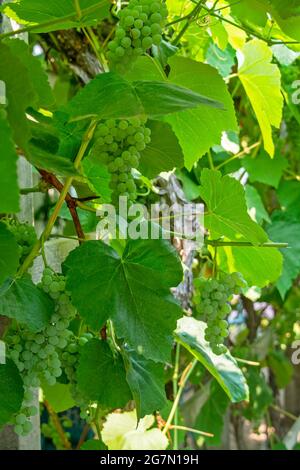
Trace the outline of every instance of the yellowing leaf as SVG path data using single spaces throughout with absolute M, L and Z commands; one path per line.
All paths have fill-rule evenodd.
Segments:
M 162 450 L 166 449 L 169 443 L 165 435 L 157 428 L 148 429 L 153 425 L 155 420 L 153 415 L 146 416 L 138 422 L 137 419 L 136 411 L 130 411 L 132 412 L 118 413 L 112 413 L 108 415 L 101 434 L 103 441 L 108 447 L 109 450 Z
M 272 158 L 274 154 L 274 145 L 272 137 L 272 126 L 279 128 L 282 115 L 283 99 L 280 88 L 280 73 L 279 69 L 276 65 L 271 63 L 272 57 L 272 51 L 263 41 L 255 39 L 246 43 L 238 55 L 239 65 L 239 77 L 244 87 L 258 120 L 263 137 L 265 149 Z

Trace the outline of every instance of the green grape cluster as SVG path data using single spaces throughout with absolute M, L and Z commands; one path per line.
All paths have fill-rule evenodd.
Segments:
M 194 282 L 195 291 L 194 298 L 196 309 L 203 319 L 207 324 L 205 332 L 205 340 L 209 342 L 213 352 L 218 355 L 226 353 L 227 349 L 223 342 L 228 335 L 228 325 L 226 318 L 231 312 L 230 300 L 232 299 L 233 294 L 240 294 L 242 290 L 247 284 L 240 273 L 233 273 L 231 274 L 221 274 L 219 279 L 213 279 L 197 278 Z
M 51 439 L 54 445 L 57 450 L 65 450 L 65 445 L 63 441 L 62 436 L 59 434 L 51 416 L 49 416 L 49 420 L 48 423 L 43 423 L 41 426 L 41 431 L 42 433 L 45 438 Z M 65 428 L 71 428 L 73 424 L 71 420 L 67 418 L 63 417 L 61 421 L 62 427 Z M 64 432 L 65 436 L 65 438 L 69 441 L 72 435 L 68 432 Z
M 68 342 L 67 346 L 61 355 L 62 366 L 64 371 L 67 378 L 70 383 L 70 390 L 74 400 L 81 410 L 80 415 L 81 418 L 87 420 L 85 421 L 90 421 L 90 414 L 89 407 L 85 399 L 82 395 L 78 389 L 77 385 L 77 381 L 76 372 L 79 362 L 79 355 L 80 347 L 84 346 L 88 341 L 94 337 L 91 333 L 85 333 L 79 337 L 75 337 L 75 335 L 70 336 Z
M 162 30 L 165 24 L 168 13 L 166 5 L 162 0 L 130 0 L 127 7 L 120 11 L 119 15 L 120 19 L 119 24 L 116 30 L 115 38 L 108 45 L 109 50 L 108 57 L 111 67 L 122 73 L 126 71 L 131 63 L 139 56 L 143 54 L 154 45 L 160 45 L 162 40 Z
M 38 413 L 38 409 L 34 406 L 31 405 L 33 398 L 33 393 L 29 386 L 25 387 L 24 397 L 21 409 L 19 413 L 13 418 L 12 423 L 14 426 L 14 430 L 17 435 L 24 436 L 28 435 L 33 430 L 33 426 L 30 420 L 30 417 L 34 416 Z
M 99 123 L 95 132 L 93 152 L 107 167 L 111 175 L 111 180 L 110 184 L 112 191 L 112 200 L 114 204 L 118 203 L 119 196 L 126 196 L 130 202 L 136 201 L 137 193 L 137 188 L 131 172 L 132 168 L 138 168 L 141 155 L 140 154 L 151 141 L 151 130 L 146 127 L 146 118 L 132 118 L 125 120 L 115 120 L 111 119 Z
M 34 227 L 28 224 L 23 223 L 19 223 L 16 219 L 2 219 L 6 224 L 8 229 L 12 232 L 17 242 L 19 249 L 20 259 L 20 263 L 22 263 L 30 252 L 33 246 L 37 240 L 37 236 Z
M 55 308 L 49 323 L 44 329 L 37 333 L 30 331 L 26 326 L 19 327 L 18 331 L 13 332 L 8 338 L 9 355 L 17 366 L 23 378 L 24 385 L 27 391 L 31 387 L 38 387 L 40 384 L 40 380 L 44 380 L 50 385 L 54 385 L 58 377 L 62 376 L 62 366 L 60 358 L 60 351 L 64 349 L 68 344 L 68 337 L 72 334 L 68 327 L 76 312 L 65 289 L 65 280 L 64 276 L 55 273 L 49 268 L 45 268 L 40 286 L 54 301 Z M 28 420 L 23 422 L 25 413 L 22 410 L 20 414 L 15 418 L 16 432 L 30 432 L 30 423 L 26 424 Z

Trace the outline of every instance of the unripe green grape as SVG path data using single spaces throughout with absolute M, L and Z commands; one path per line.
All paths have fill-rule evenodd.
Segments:
M 160 13 L 157 12 L 153 13 L 150 17 L 150 21 L 152 24 L 159 23 L 157 24 L 161 23 L 162 19 L 162 17 Z
M 152 39 L 153 43 L 154 44 L 158 46 L 160 45 L 162 40 L 162 36 L 159 34 L 155 34 Z
M 144 24 L 142 20 L 140 19 L 136 19 L 134 23 L 135 28 L 139 29 L 138 30 L 142 29 Z
M 121 57 L 123 57 L 125 54 L 125 49 L 123 47 L 119 46 L 118 46 L 115 51 L 116 56 Z
M 151 28 L 151 33 L 154 35 L 158 34 L 161 35 L 162 31 L 162 29 L 159 23 L 153 23 L 152 25 L 151 23 L 150 30 Z
M 138 142 L 137 144 L 136 142 L 136 147 L 138 151 L 143 151 L 146 147 L 146 146 L 145 142 Z
M 133 45 L 135 49 L 134 48 L 134 53 L 137 49 L 141 48 L 142 42 L 142 40 L 138 39 L 134 39 L 132 42 Z
M 141 34 L 140 30 L 136 28 L 133 28 L 131 31 L 131 35 L 133 39 L 134 40 L 138 39 L 139 37 L 140 39 Z M 134 41 L 133 43 L 134 46 Z
M 144 26 L 141 31 L 142 35 L 146 37 L 150 36 L 151 32 L 151 28 L 148 26 Z
M 135 20 L 136 19 L 132 16 L 126 16 L 126 18 L 124 18 L 124 26 L 128 28 L 129 27 L 133 25 Z

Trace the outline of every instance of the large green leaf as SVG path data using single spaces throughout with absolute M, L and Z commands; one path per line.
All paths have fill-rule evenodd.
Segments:
M 106 166 L 101 162 L 97 155 L 91 154 L 83 160 L 82 164 L 83 172 L 88 181 L 88 184 L 91 190 L 96 195 L 101 197 L 101 203 L 108 203 L 111 201 L 111 197 L 112 191 L 109 185 L 111 177 Z
M 58 176 L 74 176 L 78 175 L 78 173 L 74 166 L 73 162 L 69 159 L 52 153 L 47 151 L 30 141 L 27 146 L 27 152 L 26 156 L 28 161 L 33 165 L 39 169 L 47 170 L 47 171 L 55 173 Z
M 290 219 L 289 213 L 281 212 L 275 212 L 272 218 L 272 224 L 268 226 L 267 230 L 270 238 L 280 242 L 288 243 L 290 248 L 282 249 L 283 261 L 283 267 L 281 275 L 277 282 L 277 287 L 282 297 L 284 298 L 287 292 L 293 284 L 293 282 L 300 272 L 300 237 L 299 239 L 300 224 L 299 220 Z
M 178 327 L 175 333 L 176 340 L 201 362 L 208 371 L 214 376 L 229 398 L 233 402 L 239 402 L 248 399 L 248 388 L 244 377 L 235 360 L 229 352 L 222 356 L 218 356 L 213 353 L 208 343 L 204 338 L 204 333 L 206 324 L 191 317 L 184 317 L 178 321 Z
M 267 241 L 267 236 L 261 227 L 252 220 L 248 214 L 246 205 L 244 188 L 239 181 L 229 176 L 222 176 L 220 172 L 214 170 L 204 169 L 201 174 L 201 181 L 200 194 L 207 207 L 207 214 L 205 217 L 205 226 L 215 234 L 234 240 L 236 235 L 240 235 L 254 244 L 259 244 Z
M 222 247 L 218 249 L 218 255 L 223 261 L 222 267 L 225 271 L 234 272 L 241 272 L 247 283 L 251 286 L 264 287 L 276 281 L 280 277 L 282 270 L 282 255 L 277 248 L 249 247 L 234 247 Z
M 212 433 L 214 437 L 205 438 L 206 445 L 212 445 L 216 446 L 221 444 L 222 432 L 223 432 L 225 415 L 230 402 L 227 395 L 217 382 L 213 380 L 210 385 L 209 397 L 200 410 L 200 412 L 197 417 L 194 426 L 197 429 Z
M 54 98 L 48 79 L 46 72 L 43 70 L 41 61 L 36 57 L 33 56 L 28 46 L 23 40 L 17 39 L 10 39 L 5 41 L 5 43 L 9 48 L 12 55 L 19 59 L 23 66 L 25 66 L 30 76 L 31 82 L 37 95 L 38 99 L 37 103 L 38 107 L 50 107 L 54 105 Z
M 67 105 L 63 110 L 69 115 L 72 120 L 78 120 L 90 118 L 104 119 L 113 118 L 124 118 L 143 114 L 151 117 L 155 117 L 180 111 L 191 108 L 197 108 L 201 103 L 218 109 L 223 105 L 212 98 L 203 96 L 196 92 L 187 88 L 163 81 L 151 81 L 147 80 L 130 83 L 126 80 L 113 72 L 107 72 L 99 75 L 81 90 Z
M 89 241 L 71 252 L 64 264 L 64 269 L 67 274 L 67 289 L 71 292 L 73 303 L 78 309 L 81 316 L 94 328 L 101 328 L 108 318 L 113 320 L 116 333 L 119 338 L 123 338 L 132 348 L 147 358 L 157 361 L 163 361 L 169 359 L 172 342 L 172 333 L 176 326 L 176 321 L 182 312 L 170 293 L 170 288 L 178 285 L 182 278 L 182 271 L 181 264 L 174 248 L 165 240 L 129 240 L 122 256 L 101 241 Z
M 253 220 L 254 220 L 261 225 L 263 221 L 270 222 L 270 219 L 259 193 L 254 186 L 247 184 L 245 187 L 245 196 L 249 214 Z
M 6 278 L 15 274 L 18 267 L 19 261 L 19 252 L 18 245 L 15 238 L 11 232 L 7 228 L 4 224 L 0 222 L 0 286 Z
M 187 88 L 195 92 L 216 100 L 223 105 L 223 109 L 219 109 L 205 106 L 199 106 L 198 108 L 187 110 L 167 116 L 165 119 L 172 127 L 178 139 L 184 153 L 185 165 L 188 169 L 214 145 L 220 143 L 222 132 L 228 130 L 237 130 L 237 126 L 234 109 L 233 102 L 222 78 L 214 67 L 182 57 L 173 57 L 168 61 L 171 67 L 171 71 L 167 79 L 163 72 L 155 65 L 153 60 L 147 57 L 142 57 L 136 61 L 131 71 L 126 74 L 126 78 L 131 81 L 138 80 L 167 80 L 168 83 L 173 83 Z
M 0 213 L 16 213 L 19 209 L 19 193 L 17 173 L 17 156 L 14 144 L 13 144 L 11 132 L 8 122 L 6 118 L 6 114 L 4 110 L 0 108 L 0 136 L 1 148 L 0 171 Z
M 266 184 L 277 188 L 278 186 L 284 170 L 288 167 L 288 161 L 282 156 L 280 152 L 276 152 L 272 161 L 265 151 L 261 151 L 255 158 L 248 156 L 242 160 L 242 164 L 249 174 L 249 178 L 251 182 L 258 182 Z
M 135 401 L 138 420 L 146 415 L 162 409 L 166 404 L 166 398 L 164 384 L 164 366 L 148 360 L 133 351 L 126 350 L 123 354 L 126 372 L 126 378 Z
M 81 349 L 80 354 L 79 365 L 77 369 L 77 373 L 78 389 L 87 400 L 96 402 L 105 409 L 123 408 L 132 397 L 126 379 L 125 370 L 124 365 L 120 356 L 114 357 L 108 343 L 97 339 L 93 339 L 84 345 Z
M 71 394 L 70 388 L 70 384 L 63 384 L 58 382 L 54 385 L 50 386 L 47 382 L 43 382 L 41 387 L 43 391 L 44 398 L 48 401 L 52 409 L 57 413 L 64 411 L 76 406 L 76 404 Z
M 108 0 L 78 0 L 82 13 L 81 19 L 77 19 L 73 0 L 49 0 L 45 2 L 44 0 L 17 0 L 16 2 L 5 5 L 3 9 L 6 15 L 22 24 L 39 25 L 34 32 L 45 32 L 54 31 L 60 29 L 67 29 L 95 24 L 100 20 L 108 16 L 110 3 Z
M 25 276 L 24 278 L 14 281 L 7 280 L 0 288 L 0 315 L 15 319 L 20 323 L 26 325 L 30 331 L 39 331 L 47 325 L 54 310 L 54 306 L 52 301 L 49 296 L 36 286 L 34 285 L 29 276 Z
M 183 153 L 177 138 L 169 124 L 157 121 L 148 121 L 147 125 L 151 130 L 151 143 L 147 145 L 145 150 L 141 154 L 141 159 L 139 169 L 143 175 L 152 178 L 156 176 L 163 171 L 170 171 L 175 168 L 182 168 L 184 164 L 184 160 Z
M 261 27 L 262 28 L 265 26 L 268 18 L 267 15 L 267 10 L 265 6 L 258 0 L 243 0 L 238 2 L 231 5 L 231 13 L 233 17 L 238 19 L 241 23 L 249 26 L 253 28 Z
M 18 56 L 13 54 L 9 46 L 1 41 L 0 46 L 0 80 L 4 81 L 5 85 L 7 102 L 7 115 L 13 132 L 14 138 L 17 143 L 21 148 L 25 148 L 30 136 L 29 128 L 25 114 L 26 109 L 30 106 L 34 106 L 37 102 L 37 95 L 32 82 L 28 69 L 24 64 L 24 59 L 20 60 Z
M 0 427 L 8 422 L 12 417 L 16 413 L 20 410 L 22 403 L 24 395 L 24 391 L 22 379 L 16 366 L 11 360 L 7 360 L 5 364 L 0 364 Z
M 186 168 L 191 169 L 194 163 L 208 151 L 212 146 L 220 143 L 222 131 L 237 130 L 237 126 L 232 98 L 231 97 L 222 78 L 214 68 L 206 64 L 201 63 L 182 57 L 172 57 L 169 62 L 171 69 L 169 77 L 169 81 L 178 85 L 189 88 L 195 92 L 209 97 L 218 101 L 223 104 L 224 109 L 200 106 L 196 109 L 192 109 L 167 117 L 166 120 L 172 125 L 173 129 L 177 136 L 184 153 Z
M 261 369 L 257 367 L 249 367 L 246 373 L 247 380 L 249 387 L 249 401 L 248 406 L 244 408 L 243 413 L 246 418 L 250 420 L 257 420 L 258 422 L 264 417 L 267 410 L 270 405 L 273 401 L 273 395 L 272 390 L 267 383 L 265 378 L 261 371 Z
M 281 91 L 280 71 L 277 65 L 271 63 L 272 57 L 272 51 L 262 40 L 254 39 L 245 44 L 239 56 L 239 65 L 238 74 L 253 108 L 260 126 L 264 141 L 264 146 L 269 155 L 273 157 L 274 153 L 274 145 L 272 137 L 272 126 L 279 128 L 281 122 L 283 103 L 283 98 Z

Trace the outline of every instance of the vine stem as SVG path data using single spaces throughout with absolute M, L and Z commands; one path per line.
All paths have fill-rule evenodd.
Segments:
M 198 361 L 195 359 L 189 364 L 182 374 L 177 394 L 174 400 L 171 410 L 164 428 L 162 432 L 165 436 L 167 434 L 172 424 L 173 419 L 176 413 L 176 411 L 179 405 L 180 399 L 184 390 L 186 384 L 188 380 Z
M 178 43 L 189 27 L 198 13 L 200 12 L 204 2 L 204 0 L 200 0 L 194 8 L 187 16 L 187 20 L 185 24 L 178 34 L 172 42 L 173 45 L 177 45 Z
M 173 396 L 176 397 L 178 392 L 179 367 L 180 359 L 180 345 L 178 342 L 176 345 L 175 360 L 174 371 L 172 379 L 173 387 Z M 174 418 L 174 425 L 172 429 L 174 430 L 173 439 L 173 450 L 178 450 L 178 423 L 179 419 L 178 406 L 175 411 Z
M 224 247 L 228 246 L 241 247 L 269 248 L 289 248 L 289 244 L 281 242 L 268 242 L 259 244 L 255 244 L 251 242 L 247 241 L 233 241 L 211 240 L 204 240 L 204 245 L 209 245 L 215 247 Z M 181 233 L 169 230 L 164 229 L 164 233 L 165 232 L 176 237 L 181 239 L 193 241 L 197 241 L 197 237 L 190 237 L 186 236 Z
M 299 418 L 298 417 L 287 411 L 281 408 L 274 404 L 272 404 L 269 406 L 279 413 L 289 418 L 294 421 L 295 421 Z
M 189 427 L 177 425 L 172 425 L 171 424 L 170 429 L 175 430 L 180 430 L 189 432 L 207 437 L 214 437 L 214 434 L 207 432 L 206 432 L 199 430 L 194 429 Z M 178 450 L 177 448 L 176 450 Z
M 247 154 L 252 150 L 260 146 L 261 145 L 261 141 L 259 141 L 244 149 L 240 152 L 234 155 L 227 159 L 223 162 L 218 165 L 215 169 L 218 170 L 230 162 Z
M 67 21 L 74 21 L 78 20 L 78 11 L 65 16 L 37 24 L 27 26 L 23 28 L 16 30 L 7 32 L 0 35 L 0 40 L 17 35 L 28 32 L 32 32 L 51 27 L 56 25 L 58 26 L 63 23 Z M 106 1 L 107 0 L 103 0 L 98 2 L 98 3 L 84 9 L 81 9 L 81 15 L 84 16 L 97 11 L 97 10 L 105 5 Z
M 70 450 L 71 450 L 71 444 L 68 439 L 65 433 L 58 416 L 56 412 L 53 409 L 47 400 L 44 400 L 44 404 L 48 412 L 52 419 L 54 425 L 60 437 L 65 449 Z
M 74 178 L 69 176 L 66 180 L 52 214 L 48 221 L 44 231 L 39 239 L 34 246 L 17 273 L 17 277 L 21 277 L 28 269 L 35 258 L 38 254 L 40 250 L 43 243 L 48 239 L 51 234 L 52 229 L 54 225 L 65 200 L 68 194 Z M 90 125 L 83 138 L 82 143 L 74 162 L 74 168 L 78 170 L 82 159 L 93 136 L 96 126 L 96 121 L 93 120 Z

